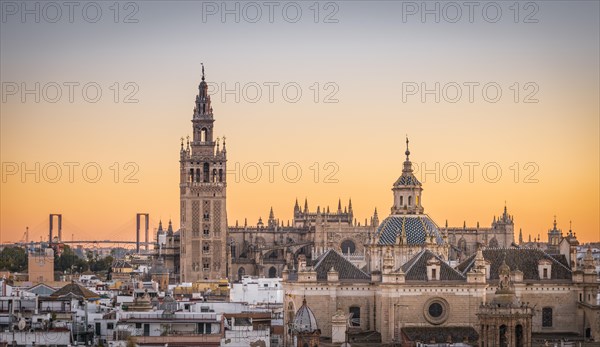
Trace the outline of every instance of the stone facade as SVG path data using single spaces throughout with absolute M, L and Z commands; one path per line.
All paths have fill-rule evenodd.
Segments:
M 497 240 L 497 244 L 480 235 L 481 228 L 467 244 L 467 252 L 459 253 L 449 241 L 450 228 L 439 228 L 424 211 L 420 184 L 412 174 L 408 150 L 402 175 L 393 185 L 394 201 L 390 216 L 385 219 L 368 235 L 365 249 L 367 265 L 361 269 L 333 249 L 306 261 L 298 261 L 298 267 L 283 270 L 283 283 L 286 295 L 284 305 L 290 312 L 299 307 L 305 298 L 309 306 L 319 308 L 315 314 L 322 336 L 333 338 L 338 330 L 337 323 L 341 312 L 353 318 L 347 332 L 348 336 L 370 335 L 379 336 L 382 344 L 400 342 L 404 345 L 411 345 L 417 342 L 434 343 L 458 343 L 529 346 L 535 338 L 563 336 L 570 338 L 600 340 L 600 307 L 597 302 L 598 284 L 591 251 L 581 267 L 570 261 L 572 247 L 557 247 L 558 253 L 549 253 L 539 248 L 520 247 L 512 242 L 513 218 L 505 212 L 486 233 Z M 498 303 L 506 302 L 506 283 L 510 284 L 509 293 L 513 301 L 499 309 Z M 459 257 L 460 261 L 456 267 L 449 266 L 453 250 Z M 454 234 L 462 233 L 461 239 L 466 239 L 464 229 Z M 568 245 L 577 244 L 572 239 Z

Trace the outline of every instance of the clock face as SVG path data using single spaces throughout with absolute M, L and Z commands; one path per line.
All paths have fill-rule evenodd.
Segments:
M 441 316 L 443 312 L 443 308 L 441 304 L 436 302 L 434 303 L 433 303 L 429 306 L 428 311 L 431 317 L 437 318 Z

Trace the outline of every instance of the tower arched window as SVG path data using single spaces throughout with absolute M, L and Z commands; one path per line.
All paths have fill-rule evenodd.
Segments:
M 209 165 L 208 163 L 204 163 L 203 166 L 203 181 L 208 183 L 209 181 Z
M 403 206 L 404 204 L 403 200 L 403 196 L 400 196 L 400 206 Z
M 219 182 L 223 182 L 223 169 L 219 169 Z
M 189 178 L 190 178 L 190 182 L 194 182 L 194 169 L 192 169 L 194 168 L 190 169 Z
M 201 177 L 200 169 L 196 169 L 195 182 L 200 182 L 200 175 Z
M 217 169 L 213 169 L 212 174 L 212 182 L 216 182 L 217 180 Z
M 200 141 L 202 142 L 206 142 L 207 140 L 207 130 L 206 128 L 202 128 L 200 132 Z
M 412 204 L 412 199 L 411 198 L 413 197 L 409 196 L 408 197 L 408 206 L 411 206 Z

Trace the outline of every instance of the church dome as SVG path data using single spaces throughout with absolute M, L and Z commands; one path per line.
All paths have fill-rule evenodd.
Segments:
M 374 236 L 375 242 L 380 245 L 394 245 L 398 236 L 401 240 L 406 235 L 406 243 L 409 245 L 422 245 L 428 243 L 432 235 L 434 239 L 434 242 L 441 245 L 444 242 L 438 227 L 432 219 L 426 214 L 409 214 L 405 215 L 392 215 L 383 220 L 377 229 Z
M 297 332 L 306 332 L 311 333 L 318 330 L 317 322 L 315 317 L 311 309 L 307 306 L 305 297 L 302 305 L 297 312 L 294 321 L 294 330 Z

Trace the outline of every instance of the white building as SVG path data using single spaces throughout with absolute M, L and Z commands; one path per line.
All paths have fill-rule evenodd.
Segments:
M 282 278 L 260 278 L 248 276 L 243 276 L 240 283 L 233 283 L 230 292 L 230 301 L 235 302 L 245 302 L 252 305 L 263 304 L 283 304 L 283 295 Z

